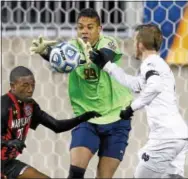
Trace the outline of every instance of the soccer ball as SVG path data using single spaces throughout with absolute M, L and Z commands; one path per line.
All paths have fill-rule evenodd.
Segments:
M 53 48 L 50 54 L 50 63 L 53 69 L 58 72 L 63 73 L 68 73 L 72 71 L 79 65 L 80 61 L 80 54 L 76 48 L 72 45 L 67 42 L 64 42 L 59 44 L 54 47 Z

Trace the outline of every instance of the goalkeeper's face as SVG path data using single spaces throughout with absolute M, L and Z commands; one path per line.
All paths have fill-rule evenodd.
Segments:
M 15 82 L 11 83 L 11 92 L 17 96 L 20 100 L 24 101 L 28 101 L 32 100 L 33 93 L 35 88 L 35 81 L 34 76 L 31 75 L 27 76 L 19 77 Z
M 100 35 L 101 29 L 101 27 L 97 21 L 96 18 L 85 17 L 81 17 L 78 19 L 77 26 L 77 36 L 83 39 L 84 42 L 90 42 L 90 43 L 92 46 L 95 45 L 95 44 L 98 40 Z

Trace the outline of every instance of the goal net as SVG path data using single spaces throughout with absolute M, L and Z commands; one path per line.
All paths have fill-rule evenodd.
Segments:
M 1 1 L 2 41 L 1 45 L 2 61 L 1 71 L 2 79 L 2 93 L 6 93 L 9 88 L 9 74 L 12 68 L 18 65 L 22 65 L 30 68 L 34 73 L 36 80 L 36 88 L 34 93 L 34 97 L 41 107 L 41 108 L 59 119 L 65 118 L 71 118 L 73 114 L 69 101 L 67 90 L 67 76 L 62 74 L 52 73 L 49 67 L 49 64 L 36 55 L 30 57 L 29 48 L 33 38 L 37 38 L 40 34 L 49 39 L 69 39 L 76 35 L 76 17 L 82 8 L 90 7 L 96 9 L 101 17 L 104 34 L 112 35 L 120 39 L 121 48 L 124 53 L 124 58 L 121 66 L 130 74 L 136 74 L 137 70 L 139 66 L 139 62 L 132 59 L 133 52 L 131 36 L 135 25 L 145 22 L 158 24 L 162 29 L 164 36 L 164 41 L 161 50 L 161 56 L 165 58 L 170 65 L 175 75 L 177 86 L 177 94 L 180 111 L 187 123 L 188 120 L 188 23 L 188 7 L 186 1 L 168 2 L 163 1 L 159 2 L 155 1 L 141 2 L 113 1 L 100 2 L 96 1 L 13 1 Z M 70 162 L 69 153 L 69 146 L 71 139 L 71 133 L 55 134 L 49 130 L 41 126 L 34 132 L 30 130 L 26 143 L 27 147 L 20 158 L 23 161 L 33 166 L 50 176 L 55 178 L 68 176 L 68 171 Z M 148 126 L 146 120 L 145 111 L 135 113 L 135 120 L 132 121 L 132 130 L 130 134 L 129 142 L 124 159 L 114 176 L 118 178 L 128 178 L 133 177 L 133 173 L 138 162 L 137 153 L 147 140 L 148 132 Z M 91 160 L 86 173 L 86 177 L 94 179 L 98 160 L 97 155 Z M 186 178 L 188 176 L 188 160 L 185 167 Z

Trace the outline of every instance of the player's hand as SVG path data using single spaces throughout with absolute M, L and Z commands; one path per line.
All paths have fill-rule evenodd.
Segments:
M 134 111 L 132 110 L 131 106 L 127 106 L 125 110 L 121 110 L 120 114 L 120 118 L 126 120 L 130 120 L 130 119 L 133 115 Z
M 79 115 L 79 119 L 84 120 L 82 121 L 87 121 L 92 118 L 99 117 L 101 117 L 101 114 L 100 114 L 95 111 L 88 111 L 90 112 L 86 112 L 80 116 Z
M 81 38 L 77 38 L 77 41 L 81 47 L 83 51 L 86 61 L 87 64 L 90 64 L 91 62 L 89 52 L 92 51 L 92 48 L 90 43 L 89 42 L 85 43 Z
M 9 148 L 7 149 L 13 149 L 14 148 L 20 153 L 22 153 L 22 151 L 26 146 L 23 141 L 22 141 L 18 139 L 14 139 L 14 140 L 7 141 L 6 145 L 5 146 Z
M 39 38 L 35 40 L 32 41 L 32 46 L 30 48 L 30 53 L 32 54 L 36 54 L 45 55 L 47 46 L 52 46 L 58 43 L 57 41 L 43 40 L 45 39 L 41 36 L 39 36 Z
M 109 59 L 106 53 L 101 49 L 100 50 L 96 50 L 90 51 L 89 56 L 90 54 L 90 58 L 94 64 L 95 63 L 99 68 L 103 69 L 103 68 L 109 60 Z

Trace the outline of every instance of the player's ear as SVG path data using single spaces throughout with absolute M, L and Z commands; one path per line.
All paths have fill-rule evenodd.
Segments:
M 12 91 L 15 91 L 16 87 L 16 84 L 14 82 L 10 82 L 10 86 Z
M 98 34 L 99 32 L 99 35 L 102 30 L 102 26 L 100 26 L 102 25 L 98 26 Z
M 142 42 L 138 42 L 138 47 L 140 51 L 144 51 L 145 49 L 145 48 Z

